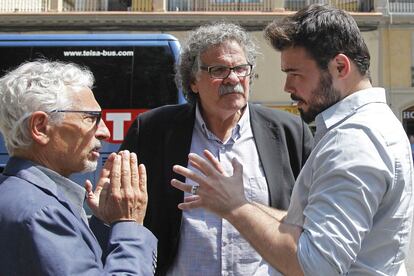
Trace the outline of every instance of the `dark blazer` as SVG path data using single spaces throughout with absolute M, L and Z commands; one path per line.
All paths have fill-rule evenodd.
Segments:
M 108 242 L 102 250 L 92 230 L 100 230 L 106 227 L 95 219 L 91 223 L 91 228 L 84 222 L 71 204 L 59 190 L 56 184 L 30 161 L 11 157 L 4 171 L 4 175 L 0 175 L 0 275 L 29 275 L 88 275 L 141 275 L 145 276 L 152 275 L 156 264 L 157 241 L 153 234 L 142 226 L 131 222 L 122 222 L 114 224 L 107 236 Z M 105 255 L 105 265 L 101 260 L 102 255 Z
M 141 114 L 131 126 L 121 147 L 137 153 L 139 162 L 145 164 L 148 177 L 148 190 L 149 200 L 144 224 L 155 234 L 159 241 L 158 246 L 158 256 L 157 275 L 164 275 L 173 262 L 177 252 L 182 213 L 176 206 L 183 201 L 183 192 L 171 186 L 170 182 L 173 177 L 185 181 L 182 176 L 175 174 L 172 170 L 172 166 L 176 164 L 187 166 L 187 157 L 190 150 L 193 129 L 195 118 L 195 106 L 189 104 L 160 107 Z M 299 117 L 286 112 L 267 108 L 257 105 L 249 104 L 252 131 L 269 188 L 271 206 L 281 209 L 287 209 L 290 201 L 290 197 L 296 177 L 309 154 L 313 145 L 312 135 L 308 127 L 302 123 Z

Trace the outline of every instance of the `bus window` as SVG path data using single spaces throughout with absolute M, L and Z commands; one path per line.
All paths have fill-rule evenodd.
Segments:
M 159 106 L 163 103 L 178 102 L 177 93 L 165 93 L 165 91 L 176 91 L 177 89 L 174 82 L 174 61 L 172 56 L 167 47 L 154 47 L 150 48 L 146 47 L 136 47 L 135 52 L 136 56 L 133 68 L 135 76 L 132 81 L 133 85 L 133 96 L 131 101 L 132 107 L 153 108 Z

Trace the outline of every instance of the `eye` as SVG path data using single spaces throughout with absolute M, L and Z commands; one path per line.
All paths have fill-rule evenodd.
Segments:
M 93 124 L 96 122 L 97 118 L 97 116 L 95 115 L 87 114 L 89 115 L 85 115 L 84 120 L 85 122 Z
M 215 66 L 217 67 L 213 67 L 210 69 L 211 73 L 216 74 L 225 74 L 227 72 L 228 68 L 227 67 L 219 66 Z
M 242 66 L 238 66 L 234 68 L 234 71 L 237 73 L 243 73 L 247 71 L 248 70 L 247 66 L 243 65 Z
M 296 77 L 301 76 L 297 73 L 296 73 L 290 72 L 292 73 L 288 73 L 288 76 L 292 77 Z

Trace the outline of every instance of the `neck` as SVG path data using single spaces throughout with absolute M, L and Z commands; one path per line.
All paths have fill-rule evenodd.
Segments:
M 372 88 L 372 85 L 369 79 L 367 78 L 363 78 L 353 82 L 352 84 L 348 85 L 348 88 L 344 91 L 348 91 L 343 96 L 343 98 L 356 92 L 365 89 Z
M 209 130 L 222 141 L 226 141 L 231 135 L 234 128 L 242 116 L 245 110 L 245 107 L 233 113 L 228 114 L 219 116 L 218 114 L 209 113 L 204 111 L 200 105 L 201 114 Z
M 54 162 L 46 157 L 48 153 L 44 153 L 35 149 L 37 147 L 32 147 L 27 150 L 23 150 L 17 149 L 14 153 L 13 155 L 22 159 L 28 160 L 36 164 L 37 164 L 54 171 L 59 174 L 66 177 L 70 177 L 68 176 L 71 174 L 65 173 L 53 165 Z

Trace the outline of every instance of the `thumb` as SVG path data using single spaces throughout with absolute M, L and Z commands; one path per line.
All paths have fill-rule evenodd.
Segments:
M 233 176 L 242 176 L 243 174 L 243 165 L 236 159 L 238 158 L 233 158 L 232 160 L 233 172 Z
M 93 189 L 92 191 L 93 186 L 90 180 L 86 180 L 84 186 L 85 190 L 86 189 L 88 195 L 88 197 L 90 193 L 93 193 Z

